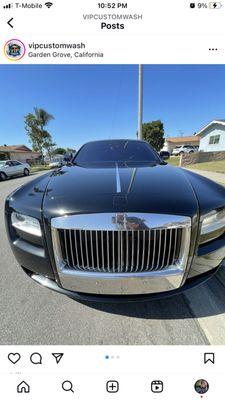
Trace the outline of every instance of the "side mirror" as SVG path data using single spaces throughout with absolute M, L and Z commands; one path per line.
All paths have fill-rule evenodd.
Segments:
M 170 157 L 170 156 L 169 152 L 165 151 L 161 151 L 159 154 L 162 159 L 165 160 L 169 159 Z
M 71 162 L 71 161 L 73 157 L 71 153 L 66 153 L 64 156 L 64 161 L 67 163 Z

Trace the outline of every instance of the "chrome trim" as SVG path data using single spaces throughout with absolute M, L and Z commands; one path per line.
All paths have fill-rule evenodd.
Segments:
M 174 246 L 173 259 L 173 264 L 174 262 L 176 250 L 176 246 Z M 177 237 L 177 231 L 175 231 L 175 239 L 176 237 L 175 241 L 176 243 Z
M 108 231 L 126 230 L 133 231 L 154 229 L 179 228 L 183 228 L 191 225 L 191 218 L 184 216 L 162 214 L 140 213 L 122 213 L 98 213 L 88 214 L 66 215 L 54 218 L 51 221 L 52 228 L 59 229 L 73 229 L 94 231 L 99 230 Z M 132 221 L 135 217 L 135 223 Z
M 109 268 L 110 263 L 109 248 L 109 232 L 107 229 L 107 267 Z
M 152 266 L 152 270 L 155 264 L 155 256 L 156 250 L 155 252 L 156 248 L 156 230 L 154 230 L 154 248 L 153 253 Z
M 128 236 L 129 234 L 127 230 L 126 235 L 126 272 L 128 272 L 129 264 L 129 254 L 128 249 L 129 251 L 128 246 L 128 242 L 129 238 Z
M 116 164 L 116 181 L 117 193 L 121 193 L 121 185 L 119 171 L 118 164 Z
M 161 271 L 155 271 L 148 273 L 140 273 L 122 274 L 116 273 L 112 274 L 95 272 L 96 273 L 92 273 L 77 271 L 74 275 L 74 271 L 68 270 L 66 274 L 61 272 L 59 275 L 60 281 L 63 288 L 68 290 L 82 293 L 86 293 L 112 295 L 128 295 L 157 293 L 176 289 L 180 287 L 183 275 L 183 271 L 176 268 L 170 268 L 166 273 Z
M 150 241 L 151 237 L 151 231 L 149 231 L 148 237 L 149 235 L 148 244 L 149 244 L 148 247 L 147 264 L 148 266 L 149 264 L 150 257 L 151 243 L 151 239 Z
M 72 238 L 71 235 L 72 237 L 71 231 L 70 229 L 69 231 L 70 245 L 72 249 Z M 75 265 L 74 258 L 74 254 L 72 251 L 72 261 L 74 267 Z
M 162 265 L 164 265 L 165 257 L 166 248 L 167 240 L 167 231 L 172 231 L 170 230 L 166 230 L 165 228 L 164 233 L 164 245 L 163 254 L 163 258 Z
M 143 243 L 142 256 L 141 271 L 142 273 L 144 266 L 145 252 L 145 244 L 144 246 L 145 240 L 145 229 L 143 232 Z
M 162 233 L 161 235 L 162 230 L 160 230 L 159 246 L 159 247 L 161 250 L 161 239 Z M 159 251 L 157 265 L 156 269 L 157 268 L 158 270 L 159 266 L 160 256 L 160 251 Z
M 171 248 L 172 236 L 172 232 L 170 229 L 170 234 L 169 245 L 169 249 L 168 254 L 166 267 L 167 266 L 168 268 L 170 255 L 171 253 Z M 173 259 L 174 261 L 174 258 Z
M 85 265 L 84 260 L 83 251 L 82 236 L 82 231 L 80 231 L 80 245 L 81 253 L 82 267 Z
M 182 216 L 133 213 L 106 213 L 102 214 L 96 214 L 76 215 L 53 218 L 51 222 L 53 246 L 57 270 L 60 282 L 63 288 L 68 290 L 86 293 L 90 293 L 119 295 L 155 293 L 175 289 L 182 285 L 188 259 L 190 245 L 191 227 L 191 218 Z M 79 230 L 81 235 L 86 230 L 90 232 L 90 237 L 94 236 L 97 244 L 99 231 L 106 231 L 107 238 L 112 234 L 112 240 L 113 272 L 104 272 L 99 266 L 99 246 L 96 247 L 98 272 L 92 272 L 90 264 L 87 271 L 79 271 L 68 267 L 63 260 L 58 230 L 68 230 L 72 229 L 76 239 L 76 230 Z M 178 244 L 177 231 L 175 229 L 175 245 L 173 256 L 169 252 L 167 262 L 173 257 L 173 265 L 168 265 L 165 269 L 159 270 L 140 271 L 136 272 L 138 264 L 134 258 L 134 232 L 137 231 L 137 235 L 144 231 L 148 230 L 150 244 L 152 234 L 154 234 L 154 245 L 152 263 L 152 270 L 155 264 L 159 265 L 159 257 L 156 261 L 156 232 L 160 229 L 160 242 L 162 239 L 162 232 L 175 228 L 182 228 L 182 235 L 178 260 L 175 260 L 176 250 Z M 131 272 L 121 273 L 121 266 L 119 272 L 115 272 L 115 237 L 116 231 L 118 236 L 123 235 L 123 231 L 132 232 L 131 237 Z M 92 266 L 94 261 L 93 248 L 91 248 Z M 170 231 L 170 252 L 171 248 L 172 233 Z M 139 248 L 140 258 L 142 253 L 144 250 Z M 118 240 L 119 251 L 120 250 L 120 240 Z M 107 246 L 107 263 L 108 261 L 108 248 Z M 121 250 L 118 255 L 121 257 Z
M 93 237 L 92 231 L 90 231 L 91 245 L 91 254 L 92 264 L 94 264 L 94 260 L 93 249 L 93 241 L 92 237 Z
M 88 269 L 90 265 L 89 262 L 88 248 L 87 239 L 87 231 L 85 231 L 85 246 L 87 258 L 87 263 Z

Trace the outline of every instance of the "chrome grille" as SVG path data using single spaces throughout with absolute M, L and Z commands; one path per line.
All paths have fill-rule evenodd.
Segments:
M 186 271 L 190 264 L 189 254 L 191 235 L 191 217 L 149 213 L 93 213 L 88 214 L 65 215 L 51 219 L 52 242 L 56 267 L 60 284 L 65 289 L 72 291 L 85 293 L 111 295 L 129 295 L 149 293 L 156 293 L 176 289 L 183 284 Z
M 61 255 L 64 266 L 69 269 L 80 271 L 87 271 L 111 273 L 127 273 L 156 271 L 163 270 L 174 265 L 179 261 L 180 254 L 183 228 L 175 228 L 135 230 L 94 230 L 72 229 L 58 229 L 58 234 L 61 251 Z

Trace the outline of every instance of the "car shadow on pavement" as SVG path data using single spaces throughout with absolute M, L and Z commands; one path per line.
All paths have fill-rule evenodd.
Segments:
M 82 304 L 100 311 L 114 314 L 143 319 L 162 320 L 175 320 L 184 319 L 199 318 L 216 315 L 225 314 L 225 282 L 218 278 L 218 272 L 215 276 L 205 283 L 188 290 L 182 294 L 170 296 L 165 298 L 133 303 L 110 303 L 88 302 L 81 301 Z

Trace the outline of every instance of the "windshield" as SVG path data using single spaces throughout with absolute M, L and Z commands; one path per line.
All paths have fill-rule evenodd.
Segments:
M 2 167 L 6 164 L 5 163 L 4 161 L 0 161 L 0 167 Z
M 125 162 L 135 162 L 160 163 L 160 159 L 157 154 L 147 143 L 139 141 L 115 140 L 113 141 L 104 141 L 94 142 L 88 143 L 81 148 L 74 160 L 78 164 L 90 163 Z

